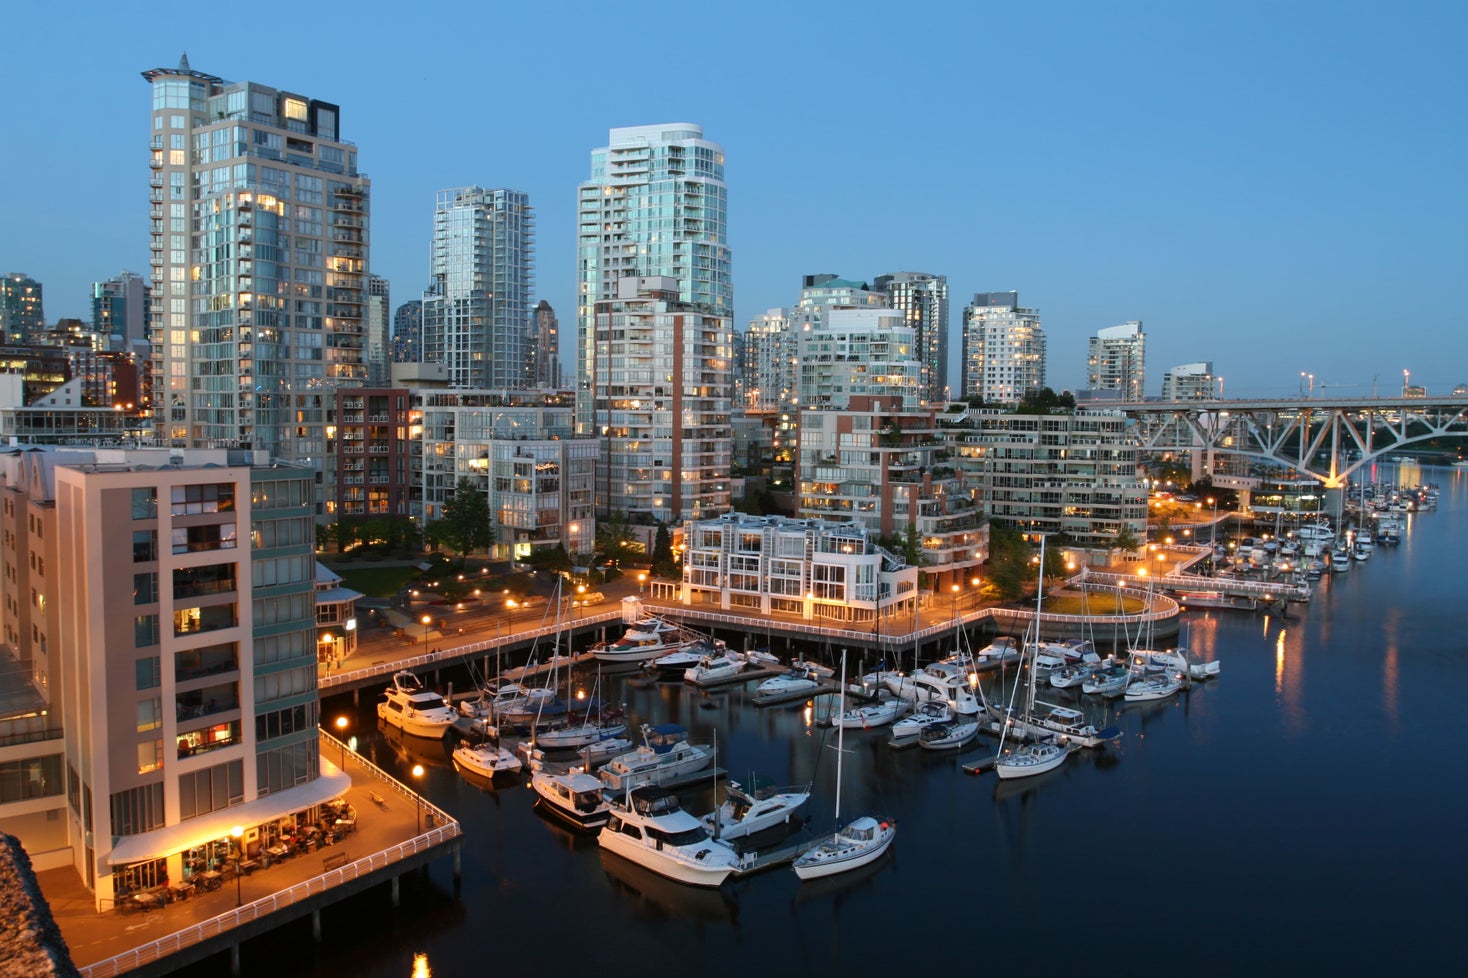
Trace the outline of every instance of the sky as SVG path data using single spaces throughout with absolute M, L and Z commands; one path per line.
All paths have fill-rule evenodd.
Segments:
M 1047 384 L 1058 391 L 1085 386 L 1086 339 L 1098 329 L 1139 318 L 1147 333 L 1147 393 L 1156 395 L 1167 367 L 1211 359 L 1229 397 L 1296 396 L 1310 382 L 1318 395 L 1398 394 L 1404 376 L 1438 394 L 1468 380 L 1464 282 L 1468 280 L 1468 111 L 1468 4 L 1457 2 L 1175 2 L 893 3 L 742 0 L 738 3 L 359 3 L 286 6 L 82 2 L 20 5 L 8 12 L 0 81 L 12 107 L 0 154 L 0 272 L 24 271 L 44 283 L 47 318 L 89 317 L 89 285 L 125 269 L 147 273 L 149 86 L 138 73 L 188 56 L 194 69 L 335 102 L 373 185 L 371 271 L 391 280 L 393 306 L 419 295 L 426 282 L 435 191 L 469 185 L 526 190 L 536 210 L 536 296 L 555 307 L 568 345 L 574 323 L 575 191 L 611 127 L 693 121 L 725 149 L 737 329 L 767 309 L 795 303 L 802 275 L 826 271 L 861 280 L 904 269 L 948 276 L 955 358 L 963 305 L 974 292 L 1013 290 L 1041 315 L 1049 348 Z

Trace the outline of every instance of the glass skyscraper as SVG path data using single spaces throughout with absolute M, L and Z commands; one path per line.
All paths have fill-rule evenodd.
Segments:
M 618 297 L 618 281 L 624 278 L 666 277 L 676 281 L 676 302 L 703 313 L 729 320 L 732 315 L 731 257 L 727 235 L 727 199 L 723 147 L 704 139 L 702 127 L 685 122 L 611 129 L 607 146 L 592 151 L 590 178 L 580 184 L 578 198 L 577 431 L 592 434 L 592 391 L 596 384 L 595 314 L 598 302 Z
M 356 146 L 341 139 L 339 106 L 251 82 L 231 83 L 191 68 L 185 56 L 176 68 L 157 68 L 141 73 L 152 86 L 152 151 L 150 184 L 153 414 L 156 433 L 163 445 L 256 448 L 281 458 L 319 461 L 325 450 L 325 413 L 331 387 L 360 385 L 366 377 L 364 330 L 369 237 L 369 181 L 358 172 Z

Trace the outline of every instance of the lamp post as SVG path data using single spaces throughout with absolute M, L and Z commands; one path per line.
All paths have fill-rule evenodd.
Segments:
M 1215 497 L 1209 497 L 1208 502 L 1212 508 L 1212 519 L 1210 525 L 1210 547 L 1216 546 L 1216 528 L 1217 506 L 1217 501 Z
M 428 641 L 428 636 L 429 626 L 431 622 L 431 615 L 425 613 L 420 619 L 424 629 L 424 644 L 427 645 Z
M 638 574 L 639 592 L 639 600 L 643 599 L 644 595 L 644 591 L 647 575 L 644 571 Z
M 411 774 L 414 779 L 415 795 L 415 809 L 417 820 L 417 834 L 422 834 L 422 807 L 421 782 L 424 772 L 424 767 L 420 764 L 415 764 L 411 770 Z
M 242 838 L 243 830 L 241 826 L 235 825 L 231 829 L 230 833 L 235 845 L 235 875 L 237 887 L 237 909 L 242 905 L 240 877 L 240 867 L 243 855 L 242 846 Z
M 334 722 L 341 745 L 341 752 L 342 760 L 341 767 L 344 773 L 345 767 L 345 755 L 346 751 L 345 732 L 349 723 L 348 718 L 344 715 L 339 715 Z

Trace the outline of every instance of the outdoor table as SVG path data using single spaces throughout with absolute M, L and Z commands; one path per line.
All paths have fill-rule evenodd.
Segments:
M 279 859 L 283 858 L 289 854 L 289 848 L 284 844 L 278 844 L 267 848 L 266 847 L 265 852 L 274 859 Z
M 209 870 L 196 875 L 198 875 L 205 889 L 210 890 L 218 889 L 222 884 L 222 874 L 215 870 Z
M 145 912 L 150 911 L 161 905 L 162 901 L 157 894 L 147 891 L 144 891 L 133 894 L 132 898 L 135 903 L 142 907 Z
M 243 860 L 239 862 L 239 870 L 245 874 L 249 874 L 259 867 L 259 862 L 255 860 Z
M 169 890 L 175 900 L 180 900 L 185 899 L 192 894 L 194 887 L 192 883 L 185 881 L 173 882 L 169 884 Z

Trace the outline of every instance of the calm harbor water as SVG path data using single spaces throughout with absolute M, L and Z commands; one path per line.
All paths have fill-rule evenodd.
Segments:
M 981 973 L 1010 968 L 1142 974 L 1398 973 L 1454 961 L 1468 850 L 1460 836 L 1468 788 L 1461 759 L 1468 671 L 1462 567 L 1468 542 L 1468 472 L 1424 467 L 1420 477 L 1443 487 L 1438 510 L 1412 516 L 1404 541 L 1318 586 L 1314 601 L 1281 617 L 1237 611 L 1189 612 L 1183 631 L 1188 645 L 1222 663 L 1222 677 L 1162 704 L 1096 706 L 1097 716 L 1125 731 L 1115 750 L 1080 753 L 1054 773 L 1018 783 L 962 773 L 960 765 L 994 749 L 990 739 L 956 755 L 888 749 L 883 733 L 848 733 L 842 809 L 897 817 L 895 849 L 876 865 L 841 878 L 801 884 L 787 867 L 733 881 L 715 893 L 679 886 L 622 862 L 539 815 L 523 782 L 481 790 L 454 772 L 445 746 L 384 735 L 365 695 L 358 723 L 366 756 L 406 780 L 412 763 L 426 764 L 425 795 L 461 820 L 465 831 L 462 891 L 455 897 L 448 860 L 403 880 L 402 907 L 393 912 L 382 889 L 324 912 L 325 944 L 313 947 L 305 922 L 245 945 L 244 972 L 285 978 L 343 974 L 407 978 L 418 956 L 436 976 L 645 968 L 702 976 Z M 736 780 L 752 771 L 786 785 L 816 780 L 809 821 L 820 832 L 830 828 L 836 763 L 802 706 L 755 708 L 744 688 L 707 695 L 678 684 L 617 682 L 609 690 L 642 722 L 682 722 L 698 743 L 718 739 L 721 763 Z M 679 792 L 695 813 L 712 808 L 712 785 Z M 325 717 L 351 706 L 342 700 L 325 704 Z M 217 960 L 189 972 L 216 974 Z

